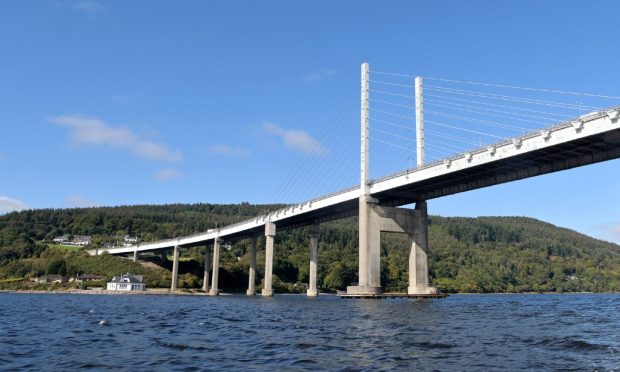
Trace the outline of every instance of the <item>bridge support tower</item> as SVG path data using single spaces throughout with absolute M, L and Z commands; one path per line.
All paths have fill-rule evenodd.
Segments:
M 212 285 L 209 294 L 216 297 L 219 293 L 219 268 L 220 250 L 220 246 L 223 240 L 218 237 L 214 238 L 213 260 L 212 281 Z
M 173 266 L 172 271 L 171 290 L 174 290 L 173 291 L 177 289 L 178 281 L 178 276 L 179 254 L 179 246 L 177 243 L 174 247 L 173 256 Z
M 360 201 L 360 230 L 359 263 L 359 282 L 357 286 L 347 286 L 347 294 L 360 295 L 369 295 L 380 294 L 382 290 L 380 279 L 380 237 L 382 232 L 407 233 L 410 250 L 409 263 L 409 277 L 408 294 L 432 294 L 437 293 L 436 289 L 428 286 L 428 276 L 427 253 L 428 246 L 427 229 L 427 211 L 426 202 L 417 202 L 415 210 L 382 206 L 374 201 Z
M 249 296 L 254 296 L 256 293 L 255 283 L 256 271 L 256 256 L 257 242 L 257 238 L 255 235 L 251 240 L 250 256 L 249 279 L 247 294 Z
M 203 291 L 208 292 L 209 290 L 209 280 L 210 280 L 209 276 L 210 272 L 209 268 L 210 260 L 210 250 L 208 246 L 209 245 L 206 246 L 205 255 L 204 267 L 203 284 Z
M 310 226 L 310 256 L 309 279 L 309 285 L 307 291 L 307 297 L 314 297 L 318 296 L 317 281 L 318 248 L 319 230 L 319 226 L 315 224 Z
M 268 297 L 273 296 L 272 281 L 273 264 L 274 254 L 274 240 L 276 232 L 276 225 L 270 221 L 265 224 L 265 267 L 265 272 L 264 285 L 262 291 L 262 296 L 266 296 Z
M 428 261 L 427 257 L 428 247 L 428 226 L 427 203 L 426 201 L 417 202 L 413 215 L 413 234 L 409 234 L 410 240 L 409 273 L 409 279 L 408 294 L 437 294 L 438 290 L 434 287 L 429 287 L 428 274 Z
M 357 286 L 347 286 L 347 294 L 360 295 L 369 295 L 380 294 L 382 290 L 380 279 L 380 238 L 381 232 L 389 232 L 404 233 L 409 236 L 410 253 L 409 264 L 409 279 L 408 294 L 426 294 L 435 293 L 436 289 L 428 287 L 427 251 L 428 247 L 427 228 L 427 206 L 425 201 L 416 202 L 416 210 L 380 206 L 378 200 L 371 196 L 369 182 L 369 85 L 370 81 L 369 76 L 370 71 L 368 63 L 363 63 L 361 67 L 361 146 L 359 214 L 359 281 Z M 424 116 L 422 92 L 422 78 L 418 77 L 415 81 L 415 90 L 417 165 L 424 165 Z

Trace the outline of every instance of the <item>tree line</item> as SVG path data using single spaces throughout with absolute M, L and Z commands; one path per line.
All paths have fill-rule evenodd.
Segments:
M 429 273 L 431 282 L 446 292 L 523 292 L 620 291 L 620 246 L 599 240 L 534 219 L 522 217 L 490 217 L 470 218 L 430 216 L 429 221 Z M 82 251 L 66 252 L 51 244 L 54 238 L 63 235 L 90 235 L 94 246 L 103 247 L 123 235 L 137 236 L 143 242 L 171 238 L 232 224 L 280 206 L 241 204 L 148 205 L 73 209 L 46 209 L 15 212 L 0 216 L 0 281 L 0 286 L 17 285 L 11 278 L 26 278 L 53 273 L 88 273 L 104 275 L 107 279 L 126 271 L 145 275 L 148 286 L 169 286 L 171 262 L 168 254 L 144 255 L 141 264 L 108 255 L 91 257 Z M 324 290 L 344 289 L 357 280 L 357 218 L 349 218 L 322 224 L 319 241 L 318 284 Z M 303 291 L 309 275 L 309 234 L 306 228 L 277 232 L 274 266 L 274 289 L 283 292 Z M 409 249 L 405 235 L 382 234 L 381 282 L 387 291 L 405 291 L 407 286 Z M 242 292 L 247 286 L 250 241 L 227 242 L 228 249 L 222 249 L 220 279 L 221 289 Z M 189 288 L 201 287 L 205 246 L 182 250 L 180 285 Z M 259 243 L 257 278 L 261 278 L 264 265 L 264 252 L 262 239 Z

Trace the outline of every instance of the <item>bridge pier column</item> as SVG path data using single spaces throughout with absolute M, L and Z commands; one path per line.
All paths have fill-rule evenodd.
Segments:
M 309 286 L 307 292 L 307 297 L 314 297 L 318 296 L 317 283 L 317 273 L 318 253 L 319 225 L 312 225 L 310 228 L 310 256 L 309 279 Z
M 210 291 L 209 290 L 209 277 L 210 269 L 209 271 L 210 257 L 210 250 L 207 244 L 205 254 L 204 268 L 203 285 L 203 290 L 206 292 Z
M 427 205 L 426 201 L 416 202 L 414 224 L 414 233 L 411 237 L 411 249 L 409 259 L 409 279 L 408 294 L 432 294 L 437 293 L 437 289 L 433 287 L 429 287 L 428 278 L 428 264 L 427 260 L 428 242 L 428 226 Z
M 404 233 L 408 235 L 411 249 L 409 261 L 409 281 L 408 294 L 424 294 L 437 293 L 436 289 L 428 286 L 428 279 L 427 252 L 428 246 L 427 223 L 427 211 L 426 202 L 417 202 L 415 210 L 380 206 L 375 203 L 364 202 L 365 206 L 360 202 L 360 248 L 359 286 L 347 286 L 347 293 L 368 295 L 381 293 L 382 289 L 380 285 L 380 232 L 387 232 Z
M 219 279 L 219 265 L 220 247 L 222 240 L 218 236 L 214 241 L 213 259 L 212 282 L 212 286 L 210 290 L 209 294 L 216 297 L 219 293 L 218 283 Z
M 178 244 L 174 246 L 173 259 L 172 277 L 171 290 L 176 290 L 177 288 L 178 280 L 179 248 Z
M 258 237 L 254 236 L 251 242 L 250 259 L 249 276 L 249 280 L 247 292 L 247 296 L 254 296 L 256 292 L 255 286 L 256 266 L 256 258 L 257 238 Z
M 358 274 L 359 280 L 357 286 L 347 286 L 347 294 L 378 294 L 382 292 L 380 281 L 380 233 L 374 217 L 375 213 L 373 209 L 377 202 L 369 196 L 364 195 L 359 198 L 359 270 Z
M 138 258 L 138 253 L 137 246 L 134 250 L 133 255 L 133 262 L 137 262 Z
M 276 225 L 270 221 L 265 224 L 265 235 L 266 239 L 265 248 L 266 251 L 265 256 L 265 271 L 264 286 L 262 290 L 262 296 L 273 296 L 272 281 L 273 264 L 274 252 L 274 239 L 276 231 Z

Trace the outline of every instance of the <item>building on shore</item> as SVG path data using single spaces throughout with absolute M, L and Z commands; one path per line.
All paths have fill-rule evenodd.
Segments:
M 129 235 L 125 235 L 123 238 L 123 240 L 122 245 L 126 247 L 138 244 L 140 241 L 138 237 L 131 236 Z
M 111 281 L 107 283 L 107 290 L 118 291 L 142 291 L 146 290 L 142 275 L 133 275 L 129 273 L 126 273 L 119 276 L 114 276 Z
M 103 279 L 103 275 L 91 274 L 82 274 L 70 279 L 69 281 L 84 282 L 86 282 L 99 281 Z
M 69 279 L 68 277 L 60 275 L 54 274 L 52 275 L 41 276 L 34 279 L 35 282 L 40 283 L 52 283 L 61 284 L 66 283 Z
M 66 235 L 62 235 L 53 239 L 53 242 L 59 244 L 64 245 L 81 246 L 85 246 L 90 245 L 92 241 L 92 237 L 90 236 L 75 235 L 75 236 Z

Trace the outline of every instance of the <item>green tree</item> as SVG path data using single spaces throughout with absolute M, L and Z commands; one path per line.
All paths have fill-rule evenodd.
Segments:
M 47 274 L 54 274 L 63 275 L 63 276 L 67 274 L 67 265 L 64 259 L 56 259 L 58 260 L 51 261 L 48 266 L 47 270 Z

